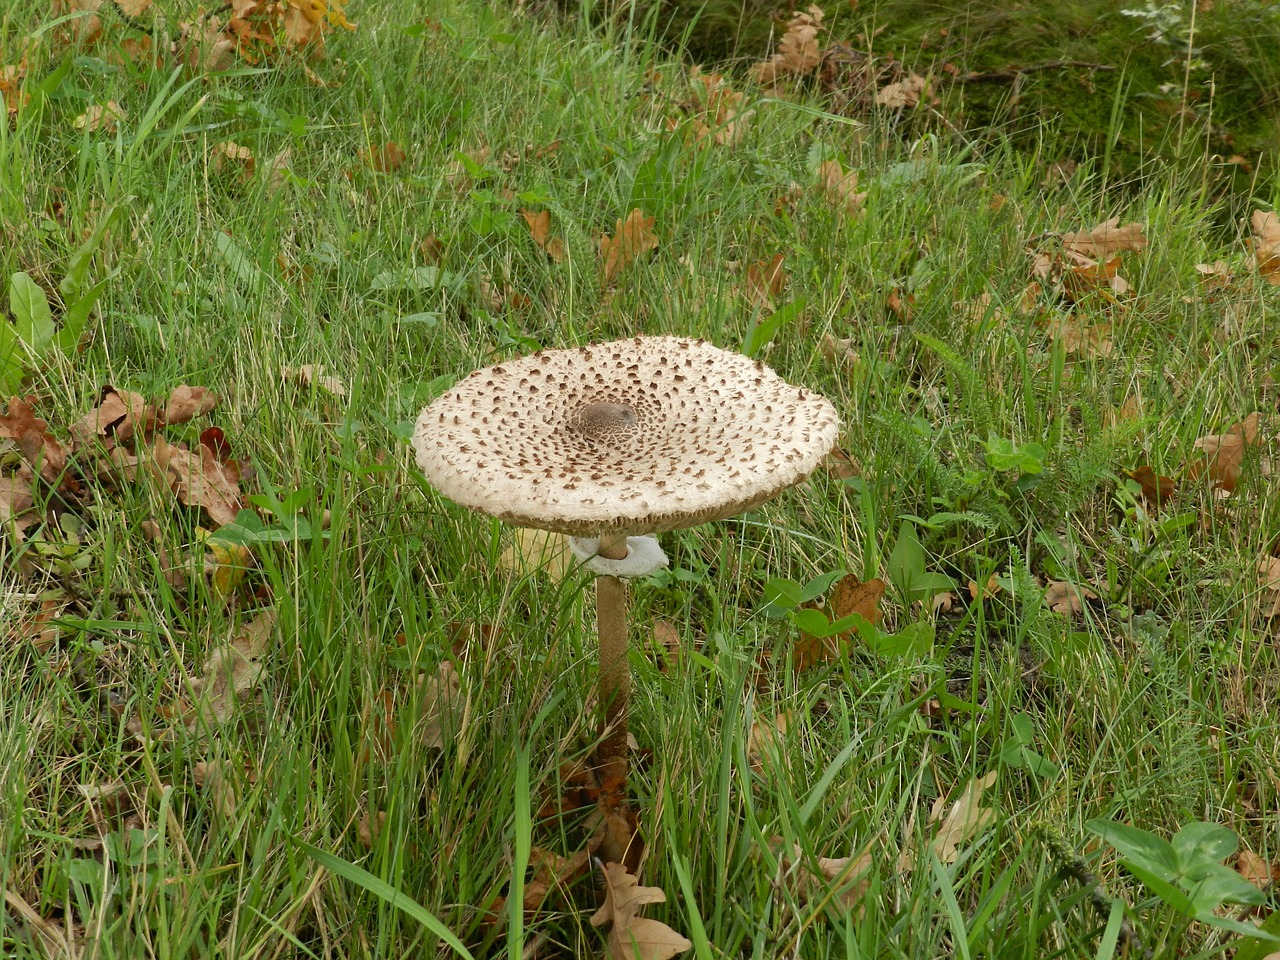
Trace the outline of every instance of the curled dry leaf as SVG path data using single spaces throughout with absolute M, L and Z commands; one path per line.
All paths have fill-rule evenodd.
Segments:
M 30 484 L 22 477 L 0 477 L 0 528 L 7 527 L 10 523 L 14 524 L 19 532 L 23 532 L 38 520 L 39 516 L 33 509 L 34 500 Z
M 861 917 L 865 906 L 864 900 L 871 883 L 872 854 L 868 851 L 858 856 L 836 858 L 816 857 L 810 865 L 800 846 L 795 845 L 791 857 L 782 857 L 784 868 L 790 870 L 793 863 L 797 870 L 796 895 L 804 903 L 834 905 L 852 912 L 855 917 Z
M 119 122 L 127 118 L 125 111 L 113 101 L 109 101 L 105 104 L 90 106 L 85 113 L 78 116 L 74 122 L 75 129 L 110 133 L 115 131 Z
M 939 860 L 946 864 L 954 863 L 958 857 L 960 846 L 983 832 L 995 821 L 996 810 L 981 806 L 982 795 L 996 780 L 997 772 L 993 770 L 984 776 L 969 782 L 957 800 L 948 806 L 942 796 L 935 802 L 931 811 L 930 822 L 938 822 L 945 809 L 946 813 L 932 842 L 932 847 Z
M 772 298 L 780 294 L 786 288 L 787 276 L 783 267 L 785 255 L 780 253 L 774 255 L 770 260 L 756 262 L 749 266 L 746 272 L 744 294 L 750 304 L 768 310 L 772 310 Z
M 156 412 L 141 395 L 107 385 L 103 388 L 98 405 L 70 428 L 71 434 L 77 445 L 82 447 L 89 446 L 96 440 L 101 440 L 108 451 L 117 444 L 128 441 L 137 433 L 142 434 L 154 429 L 157 424 Z
M 115 0 L 116 4 L 122 13 L 126 16 L 135 18 L 140 17 L 151 8 L 153 0 Z
M 751 76 L 763 86 L 772 87 L 788 76 L 804 76 L 815 71 L 821 62 L 821 50 L 817 39 L 825 13 L 816 5 L 810 5 L 807 11 L 794 13 L 776 52 L 770 59 L 756 63 L 751 69 Z
M 817 172 L 820 188 L 825 198 L 842 214 L 857 215 L 861 213 L 867 192 L 858 192 L 858 175 L 853 171 L 846 173 L 839 162 L 835 160 L 827 160 L 820 165 Z
M 66 476 L 67 452 L 62 445 L 49 431 L 47 422 L 35 416 L 33 405 L 25 399 L 14 397 L 8 401 L 6 413 L 0 414 L 0 438 L 14 440 L 17 448 L 25 460 L 34 470 L 38 470 L 41 479 L 50 484 L 61 483 L 65 486 L 75 482 Z
M 1148 504 L 1159 507 L 1172 498 L 1176 492 L 1176 481 L 1172 478 L 1158 474 L 1148 465 L 1143 465 L 1131 471 L 1125 471 L 1126 476 L 1140 484 L 1143 498 Z
M 656 218 L 644 215 L 638 207 L 631 211 L 625 220 L 618 219 L 613 237 L 602 236 L 599 241 L 601 260 L 601 277 L 604 285 L 609 285 L 624 268 L 641 256 L 658 247 L 658 239 L 653 230 Z
M 1064 248 L 1081 256 L 1097 260 L 1106 260 L 1124 251 L 1141 252 L 1146 248 L 1148 242 L 1144 235 L 1144 224 L 1130 223 L 1121 227 L 1117 216 L 1089 230 L 1064 233 L 1061 237 Z
M 246 698 L 261 679 L 265 668 L 259 660 L 266 651 L 275 630 L 277 615 L 275 610 L 267 610 L 241 627 L 231 642 L 215 649 L 206 662 L 191 726 L 201 722 L 224 722 L 242 699 Z
M 671 621 L 660 619 L 653 622 L 653 633 L 654 645 L 661 653 L 660 669 L 665 671 L 670 666 L 680 663 L 681 641 L 679 630 Z
M 374 171 L 380 173 L 392 173 L 401 169 L 407 160 L 407 154 L 399 145 L 392 141 L 387 141 L 377 146 L 372 145 L 360 151 L 361 159 Z
M 861 364 L 860 354 L 855 348 L 855 340 L 851 338 L 837 338 L 829 333 L 825 333 L 819 347 L 823 355 L 828 361 L 856 368 Z
M 1250 223 L 1253 235 L 1251 242 L 1257 268 L 1260 275 L 1273 285 L 1280 285 L 1280 217 L 1274 212 L 1255 210 L 1251 216 Z
M 1257 561 L 1256 569 L 1260 591 L 1261 610 L 1264 617 L 1273 618 L 1280 616 L 1280 558 L 1269 555 L 1265 555 Z
M 1235 869 L 1242 877 L 1260 888 L 1264 888 L 1272 883 L 1280 884 L 1280 863 L 1274 864 L 1269 863 L 1266 859 L 1246 847 L 1239 852 L 1236 860 Z
M 217 406 L 219 399 L 209 388 L 183 385 L 173 389 L 162 411 L 158 412 L 155 418 L 159 424 L 174 425 L 188 422 L 196 417 L 209 412 Z
M 1046 603 L 1053 612 L 1069 617 L 1083 612 L 1086 601 L 1099 599 L 1098 595 L 1089 588 L 1065 581 L 1051 581 L 1047 586 L 1044 597 Z
M 1230 428 L 1226 434 L 1204 436 L 1195 441 L 1194 448 L 1203 455 L 1188 468 L 1188 481 L 1193 482 L 1207 476 L 1213 488 L 1221 490 L 1228 494 L 1234 492 L 1241 476 L 1246 451 L 1258 443 L 1260 415 L 1254 412 Z
M 456 736 L 464 715 L 465 697 L 462 691 L 460 678 L 451 660 L 442 660 L 434 675 L 422 678 L 420 682 L 422 694 L 422 712 L 417 731 L 421 743 L 428 748 L 441 749 Z
M 305 386 L 319 388 L 336 397 L 345 399 L 348 395 L 347 389 L 342 381 L 336 377 L 325 373 L 325 368 L 321 365 L 305 364 L 297 367 L 287 366 L 282 367 L 282 377 L 286 380 L 295 380 Z
M 1065 355 L 1075 355 L 1093 359 L 1111 357 L 1114 352 L 1114 345 L 1111 337 L 1112 329 L 1110 323 L 1089 324 L 1072 315 L 1063 314 L 1053 318 L 1049 321 L 1047 329 L 1051 340 L 1062 344 Z
M 916 106 L 924 95 L 928 84 L 925 78 L 913 72 L 900 81 L 888 84 L 876 92 L 876 104 L 891 109 L 901 109 Z
M 215 171 L 236 171 L 244 181 L 252 177 L 255 167 L 255 158 L 251 149 L 229 140 L 216 144 L 212 152 L 212 164 Z
M 550 236 L 551 218 L 550 210 L 535 211 L 522 208 L 521 213 L 528 226 L 532 238 L 539 248 L 545 251 L 552 260 L 558 263 L 563 261 L 565 257 L 565 246 L 563 240 L 559 237 Z
M 879 605 L 886 591 L 886 583 L 878 577 L 862 583 L 856 575 L 848 574 L 836 582 L 830 590 L 825 612 L 829 620 L 833 622 L 856 613 L 872 625 L 878 624 L 882 616 Z M 850 630 L 843 633 L 821 638 L 802 633 L 792 650 L 793 665 L 797 671 L 803 671 L 823 662 L 836 659 L 844 654 L 857 630 Z
M 777 714 L 772 721 L 758 720 L 753 723 L 748 735 L 746 746 L 746 753 L 752 770 L 758 773 L 763 771 L 766 760 L 785 764 L 785 754 L 782 748 L 785 734 L 793 721 L 792 711 L 784 711 Z
M 201 443 L 195 453 L 184 444 L 172 444 L 158 434 L 153 437 L 148 465 L 153 476 L 171 490 L 183 504 L 203 509 L 218 526 L 232 523 L 243 504 L 239 488 L 239 471 L 232 464 L 220 462 L 213 450 Z
M 699 116 L 694 118 L 693 128 L 699 144 L 711 142 L 720 145 L 733 145 L 739 143 L 747 128 L 747 122 L 754 111 L 742 109 L 746 99 L 741 92 L 734 91 L 722 75 L 717 73 L 703 74 L 697 65 L 690 70 L 689 78 L 699 102 L 696 106 Z
M 666 895 L 660 888 L 640 886 L 636 877 L 629 874 L 621 864 L 609 863 L 604 868 L 606 891 L 605 903 L 589 920 L 596 927 L 612 924 L 607 939 L 605 955 L 608 960 L 666 960 L 690 948 L 693 944 L 667 925 L 655 920 L 638 916 L 639 911 L 649 904 L 666 902 Z

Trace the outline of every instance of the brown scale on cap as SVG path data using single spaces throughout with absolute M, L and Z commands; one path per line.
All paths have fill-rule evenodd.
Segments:
M 569 350 L 546 350 L 471 374 L 421 412 L 412 438 L 419 465 L 434 486 L 457 503 L 518 524 L 584 537 L 609 532 L 633 534 L 679 529 L 744 511 L 807 477 L 835 443 L 839 422 L 832 404 L 817 394 L 791 386 L 759 362 L 700 341 L 670 337 L 641 337 Z

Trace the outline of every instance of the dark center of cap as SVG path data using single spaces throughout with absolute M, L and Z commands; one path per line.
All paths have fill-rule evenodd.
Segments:
M 600 401 L 586 404 L 577 411 L 570 422 L 570 426 L 591 441 L 607 442 L 622 439 L 636 432 L 638 421 L 635 409 L 630 405 Z

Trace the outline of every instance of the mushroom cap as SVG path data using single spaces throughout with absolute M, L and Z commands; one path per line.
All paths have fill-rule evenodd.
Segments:
M 762 363 L 698 340 L 654 335 L 564 350 L 547 350 L 471 373 L 421 412 L 412 436 L 418 464 L 432 485 L 458 504 L 516 524 L 578 536 L 649 533 L 679 529 L 743 512 L 806 478 L 835 444 L 840 422 L 833 405 L 821 395 L 790 385 Z

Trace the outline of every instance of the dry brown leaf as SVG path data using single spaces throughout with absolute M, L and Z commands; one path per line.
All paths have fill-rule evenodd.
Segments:
M 1001 591 L 1001 587 L 995 575 L 993 573 L 989 578 L 985 586 L 980 589 L 976 581 L 972 580 L 968 581 L 967 587 L 971 600 L 977 600 L 980 593 L 983 598 L 993 597 Z
M 868 851 L 857 857 L 828 858 L 824 857 L 815 858 L 811 867 L 800 846 L 795 845 L 790 858 L 782 857 L 784 869 L 790 869 L 793 863 L 798 866 L 796 893 L 801 902 L 814 905 L 832 904 L 852 912 L 856 918 L 861 916 L 865 906 L 864 900 L 871 883 L 872 854 Z
M 249 547 L 242 544 L 207 539 L 204 545 L 212 559 L 205 562 L 205 571 L 210 577 L 210 583 L 213 593 L 220 598 L 230 597 L 243 581 L 254 565 L 254 557 Z M 209 532 L 197 527 L 197 532 L 207 536 Z
M 14 397 L 8 401 L 7 412 L 0 415 L 0 438 L 14 440 L 19 451 L 28 464 L 34 469 L 38 469 L 41 477 L 47 483 L 54 484 L 71 480 L 64 477 L 67 463 L 67 451 L 49 431 L 47 422 L 35 416 L 34 409 L 26 399 Z
M 129 17 L 136 18 L 142 16 L 145 12 L 151 8 L 153 0 L 115 0 L 116 4 L 122 13 Z
M 829 333 L 825 333 L 819 347 L 823 355 L 829 361 L 849 366 L 856 369 L 861 363 L 860 353 L 855 349 L 855 340 L 851 338 L 837 338 Z
M 863 475 L 863 468 L 861 463 L 839 447 L 835 447 L 823 462 L 828 473 L 840 480 L 847 480 L 859 478 Z
M 816 5 L 810 5 L 807 11 L 794 13 L 780 42 L 777 53 L 767 60 L 756 63 L 751 69 L 751 76 L 760 84 L 771 87 L 787 76 L 803 76 L 813 72 L 821 64 L 821 50 L 817 39 L 825 13 Z
M 631 211 L 625 220 L 617 219 L 614 237 L 602 236 L 599 241 L 602 283 L 608 287 L 624 268 L 644 254 L 658 247 L 658 239 L 653 231 L 655 217 L 645 215 L 638 207 Z
M 1117 216 L 1089 230 L 1064 233 L 1061 238 L 1064 247 L 1068 250 L 1094 260 L 1108 260 L 1123 251 L 1143 252 L 1148 242 L 1144 235 L 1144 224 L 1130 223 L 1123 226 L 1118 225 L 1121 218 Z
M 275 631 L 277 615 L 275 610 L 267 610 L 242 626 L 231 642 L 215 649 L 206 662 L 197 702 L 191 724 L 201 721 L 224 722 L 241 700 L 246 697 L 261 679 L 265 669 L 260 659 L 265 652 Z
M 1251 216 L 1250 223 L 1253 234 L 1251 243 L 1258 271 L 1264 277 L 1273 285 L 1280 285 L 1280 217 L 1274 212 L 1255 210 Z
M 109 385 L 102 389 L 99 405 L 70 427 L 71 434 L 77 445 L 82 447 L 91 445 L 96 439 L 101 439 L 105 448 L 109 450 L 118 443 L 126 442 L 136 434 L 145 434 L 157 426 L 157 414 L 140 394 L 119 390 Z
M 1245 879 L 1257 886 L 1263 888 L 1272 883 L 1280 884 L 1280 863 L 1274 864 L 1269 863 L 1266 859 L 1246 847 L 1241 850 L 1237 856 L 1235 867 L 1236 871 Z
M 861 214 L 867 193 L 857 191 L 858 177 L 855 171 L 846 173 L 839 162 L 835 160 L 823 161 L 817 170 L 820 187 L 824 196 L 840 213 L 854 215 Z
M 88 107 L 85 113 L 78 116 L 74 122 L 75 129 L 111 133 L 116 130 L 119 122 L 127 118 L 125 111 L 113 101 L 109 101 L 105 104 L 99 105 L 95 104 Z
M 192 766 L 192 775 L 196 786 L 210 795 L 214 809 L 226 820 L 232 819 L 235 815 L 239 802 L 239 789 L 236 771 L 233 764 L 225 760 L 216 759 L 209 761 L 199 761 Z
M 232 523 L 243 504 L 238 483 L 238 471 L 232 464 L 220 462 L 213 450 L 203 444 L 199 444 L 199 452 L 193 452 L 184 444 L 172 444 L 158 434 L 153 437 L 151 445 L 151 458 L 148 465 L 156 479 L 167 485 L 184 505 L 203 508 L 211 519 L 220 526 Z
M 586 873 L 590 862 L 590 850 L 583 849 L 566 858 L 538 846 L 533 846 L 530 851 L 529 865 L 534 871 L 534 876 L 525 884 L 523 906 L 526 917 L 531 919 L 539 911 L 553 890 L 563 889 Z M 502 900 L 494 908 L 500 907 Z
M 565 256 L 565 246 L 562 238 L 550 236 L 551 216 L 550 210 L 535 211 L 522 208 L 521 213 L 528 226 L 532 238 L 536 244 L 550 256 L 552 260 L 558 263 L 563 261 Z
M 773 297 L 779 295 L 786 288 L 787 276 L 784 267 L 785 254 L 774 254 L 771 260 L 756 262 L 749 266 L 746 272 L 744 294 L 749 303 L 768 311 L 773 311 Z
M 282 377 L 286 380 L 296 380 L 305 386 L 319 388 L 336 397 L 344 399 L 348 396 L 348 391 L 343 382 L 337 377 L 326 374 L 323 365 L 304 364 L 297 367 L 287 366 L 282 367 Z
M 742 93 L 734 91 L 722 75 L 717 73 L 703 74 L 698 66 L 690 69 L 689 77 L 699 101 L 698 108 L 699 116 L 695 117 L 693 125 L 696 137 L 700 143 L 713 142 L 719 145 L 733 145 L 741 141 L 747 127 L 747 122 L 754 111 L 742 109 L 746 99 Z
M 251 149 L 229 140 L 217 143 L 213 149 L 213 166 L 216 171 L 234 170 L 239 173 L 243 180 L 247 180 L 252 177 L 255 167 L 255 158 Z
M 392 173 L 401 169 L 407 160 L 407 154 L 399 145 L 392 141 L 387 141 L 377 146 L 371 146 L 360 151 L 361 159 L 374 171 L 380 173 Z
M 446 742 L 451 742 L 455 737 L 464 714 L 465 696 L 462 691 L 461 680 L 451 660 L 442 660 L 435 674 L 420 680 L 422 699 L 422 714 L 417 726 L 417 734 L 421 743 L 428 748 L 442 749 Z
M 910 321 L 914 310 L 915 298 L 913 294 L 903 294 L 903 290 L 895 289 L 890 291 L 886 299 L 886 307 L 900 320 L 906 323 Z
M 925 93 L 927 83 L 924 77 L 911 72 L 905 79 L 888 84 L 876 92 L 876 103 L 881 106 L 892 109 L 899 109 L 916 106 Z
M 1075 355 L 1091 358 L 1108 358 L 1114 354 L 1114 346 L 1111 336 L 1111 323 L 1088 324 L 1081 322 L 1076 316 L 1063 314 L 1050 319 L 1047 330 L 1051 339 L 1062 344 L 1065 355 Z
M 1234 492 L 1242 472 L 1246 451 L 1257 443 L 1259 431 L 1260 415 L 1255 412 L 1230 428 L 1226 434 L 1204 436 L 1195 441 L 1194 448 L 1203 455 L 1188 468 L 1188 480 L 1193 483 L 1205 475 L 1209 478 L 1212 487 L 1228 493 Z
M 1257 561 L 1256 569 L 1261 595 L 1262 616 L 1269 618 L 1280 616 L 1280 559 L 1270 555 L 1265 555 Z
M 749 732 L 745 749 L 752 770 L 758 773 L 763 772 L 765 761 L 785 763 L 786 758 L 782 749 L 786 732 L 793 721 L 792 711 L 784 711 L 777 714 L 772 721 L 762 720 L 754 721 Z
M 832 586 L 825 609 L 826 616 L 833 622 L 856 613 L 874 626 L 882 617 L 879 605 L 886 591 L 886 583 L 878 577 L 862 583 L 855 574 L 847 574 Z M 841 657 L 856 634 L 857 630 L 850 630 L 843 633 L 822 638 L 813 637 L 804 633 L 792 648 L 792 659 L 796 671 L 806 670 L 820 663 Z
M 157 419 L 159 423 L 170 425 L 185 423 L 214 409 L 219 401 L 217 395 L 207 388 L 182 385 L 172 391 L 166 403 L 163 411 L 159 413 Z
M 666 960 L 690 948 L 692 943 L 665 924 L 653 919 L 639 917 L 638 912 L 648 904 L 666 902 L 666 895 L 660 888 L 639 886 L 638 880 L 617 863 L 609 863 L 604 868 L 606 891 L 605 903 L 589 920 L 596 927 L 612 924 L 607 939 L 605 954 L 607 960 Z
M 1072 616 L 1083 612 L 1086 601 L 1099 599 L 1098 595 L 1087 587 L 1064 581 L 1051 581 L 1046 588 L 1044 599 L 1046 604 L 1054 612 L 1066 616 Z
M 997 772 L 993 770 L 984 776 L 969 782 L 957 800 L 948 806 L 944 798 L 939 797 L 931 809 L 930 823 L 938 822 L 945 809 L 946 813 L 932 842 L 932 848 L 939 860 L 945 864 L 954 863 L 958 857 L 960 846 L 985 830 L 994 822 L 997 813 L 994 809 L 981 806 L 983 794 L 996 780 Z
M 38 514 L 33 510 L 34 498 L 29 482 L 19 477 L 0 477 L 0 525 L 6 528 L 11 521 L 20 533 L 24 531 L 39 519 Z
M 1176 482 L 1173 478 L 1157 474 L 1150 465 L 1143 465 L 1131 471 L 1124 471 L 1127 476 L 1139 483 L 1144 500 L 1151 505 L 1159 507 L 1172 498 L 1176 492 Z
M 681 654 L 681 640 L 679 630 L 671 621 L 659 619 L 653 622 L 653 638 L 655 647 L 662 653 L 661 669 L 665 670 L 679 663 Z

